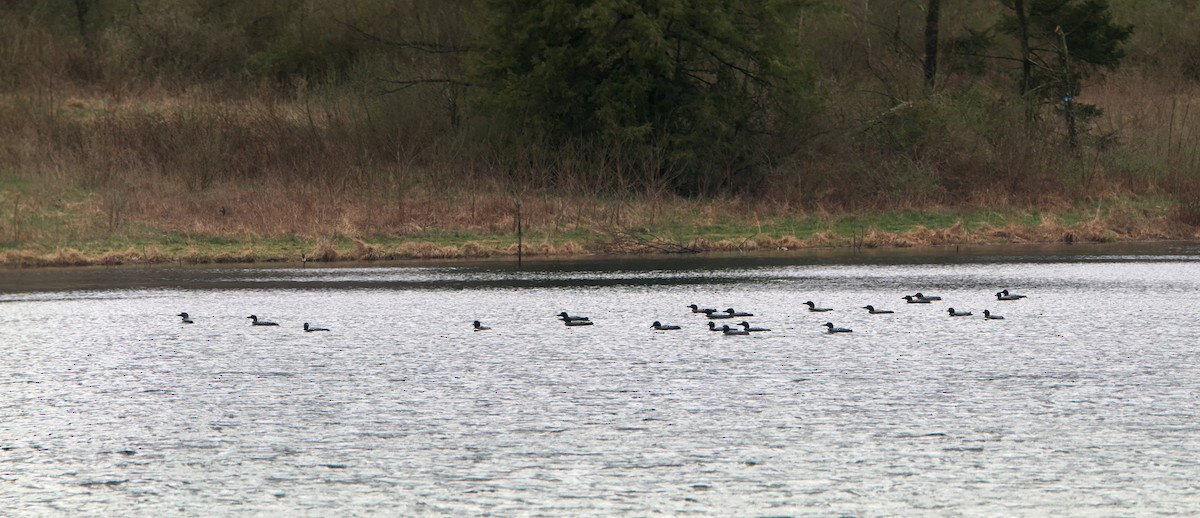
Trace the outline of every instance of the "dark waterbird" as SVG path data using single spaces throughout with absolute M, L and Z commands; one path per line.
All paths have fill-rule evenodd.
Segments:
M 839 327 L 835 327 L 830 321 L 822 325 L 828 328 L 827 333 L 833 334 L 834 333 L 848 333 L 853 331 L 849 328 Z
M 700 308 L 695 304 L 691 304 L 691 305 L 686 306 L 690 308 L 692 313 L 708 313 L 715 312 L 715 309 L 704 308 Z
M 741 325 L 745 331 L 750 332 L 765 332 L 772 330 L 768 328 L 756 327 L 752 327 L 748 321 L 742 321 L 737 325 Z
M 939 296 L 927 296 L 920 292 L 915 293 L 915 298 L 923 299 L 931 301 L 939 301 L 943 298 Z
M 906 295 L 902 298 L 908 303 L 913 304 L 929 304 L 931 301 L 927 299 L 917 298 L 911 295 Z
M 990 311 L 985 309 L 983 312 L 984 318 L 990 320 L 996 320 L 1005 319 L 1004 315 L 992 314 Z
M 659 321 L 654 321 L 650 328 L 657 330 L 678 330 L 682 328 L 677 325 L 664 325 Z
M 965 311 L 957 311 L 952 307 L 948 309 L 948 314 L 953 317 L 966 316 L 971 316 L 973 312 Z
M 189 324 L 195 323 L 189 318 L 189 314 L 187 312 L 183 312 L 177 315 L 178 316 L 182 318 L 182 323 Z
M 733 317 L 747 317 L 754 316 L 752 313 L 735 311 L 733 308 L 727 308 L 724 312 Z
M 728 319 L 733 318 L 733 314 L 723 313 L 719 313 L 715 310 L 709 309 L 705 309 L 704 312 L 709 319 Z
M 314 327 L 310 327 L 309 323 L 305 322 L 303 325 L 304 332 L 309 332 L 330 331 L 326 328 Z
M 1022 299 L 1027 297 L 1025 295 L 1011 294 L 1005 289 L 996 293 L 997 300 L 1009 301 Z
M 278 324 L 274 322 L 259 320 L 257 316 L 253 314 L 245 318 L 252 319 L 252 325 L 259 326 L 277 326 Z
M 870 314 L 891 314 L 895 312 L 892 310 L 877 309 L 872 305 L 867 305 L 863 307 L 863 308 L 868 310 Z
M 563 311 L 557 315 L 560 319 L 565 322 L 582 321 L 590 321 L 589 317 L 585 316 L 570 316 L 567 312 Z
M 722 325 L 722 331 L 724 335 L 750 335 L 749 331 L 743 330 L 741 329 L 731 328 L 727 325 Z
M 564 324 L 569 327 L 584 326 L 590 326 L 594 324 L 589 320 L 565 320 Z
M 809 307 L 809 311 L 816 312 L 825 312 L 832 311 L 832 308 L 818 307 L 811 301 L 807 301 L 803 303 Z
M 476 320 L 472 323 L 475 332 L 476 331 L 484 331 L 489 330 L 492 328 L 487 326 L 482 325 L 480 321 Z
M 709 321 L 708 324 L 708 330 L 718 332 L 722 331 L 722 328 L 716 326 L 715 322 Z

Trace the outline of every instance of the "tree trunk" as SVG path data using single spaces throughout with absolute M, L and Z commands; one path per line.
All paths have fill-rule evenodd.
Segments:
M 926 90 L 932 91 L 935 84 L 937 68 L 939 19 L 940 15 L 940 0 L 928 0 L 924 40 L 925 48 L 925 57 L 923 71 Z
M 1062 97 L 1065 121 L 1068 133 L 1068 143 L 1071 149 L 1077 149 L 1078 145 L 1078 130 L 1073 108 L 1074 100 L 1074 90 L 1071 84 L 1072 77 L 1069 60 L 1070 58 L 1065 33 L 1061 28 L 1056 28 L 1056 32 L 1059 34 L 1061 43 L 1060 54 L 1060 58 L 1063 68 L 1063 95 Z
M 1024 0 L 1014 0 L 1014 8 L 1016 17 L 1022 65 L 1021 93 L 1024 97 L 1028 92 L 1030 88 L 1032 65 L 1030 54 L 1027 14 L 1024 5 Z
M 1032 74 L 1032 66 L 1028 27 L 1027 14 L 1024 0 L 1014 0 L 1013 7 L 1015 11 L 1022 66 L 1022 75 L 1020 89 L 1020 94 L 1026 105 L 1026 122 L 1031 124 L 1035 116 L 1035 104 L 1029 97 Z
M 86 23 L 87 15 L 90 6 L 89 4 L 89 0 L 74 0 L 74 4 L 76 9 L 76 15 L 78 26 L 79 35 L 87 48 L 91 49 L 91 41 L 89 37 Z

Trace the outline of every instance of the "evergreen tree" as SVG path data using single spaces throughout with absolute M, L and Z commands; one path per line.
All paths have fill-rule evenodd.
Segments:
M 571 140 L 627 151 L 633 155 L 664 157 L 661 166 L 679 191 L 695 192 L 730 186 L 735 176 L 744 178 L 761 161 L 764 136 L 796 124 L 810 84 L 798 43 L 798 17 L 805 3 L 799 0 L 766 0 L 751 2 L 736 0 L 537 0 L 531 1 L 483 0 L 480 13 L 483 22 L 472 50 L 472 83 L 484 87 L 483 102 L 531 131 L 531 137 L 553 144 Z
M 1053 105 L 1063 116 L 1070 146 L 1075 148 L 1080 125 L 1100 115 L 1099 107 L 1075 102 L 1085 79 L 1103 68 L 1114 69 L 1125 55 L 1122 46 L 1132 34 L 1132 26 L 1118 24 L 1113 20 L 1107 0 L 1000 0 L 1006 12 L 991 29 L 980 31 L 967 30 L 967 35 L 952 42 L 950 47 L 961 57 L 959 69 L 983 72 L 982 60 L 1017 62 L 1020 66 L 1017 90 L 1028 106 L 1027 115 L 1031 122 L 1036 116 L 1038 106 Z M 993 49 L 1001 46 L 1000 35 L 1016 45 L 1015 56 L 996 53 Z
M 1080 93 L 1083 79 L 1099 67 L 1114 69 L 1124 55 L 1122 45 L 1132 33 L 1132 26 L 1117 25 L 1112 19 L 1107 0 L 1010 0 L 1005 4 L 1013 13 L 1003 18 L 999 26 L 1001 31 L 1017 39 L 1020 45 L 1022 65 L 1021 94 L 1031 106 L 1036 102 L 1055 104 L 1063 117 L 1068 135 L 1068 144 L 1073 148 L 1078 145 L 1078 126 L 1100 115 L 1100 109 L 1093 105 L 1076 103 L 1075 99 Z

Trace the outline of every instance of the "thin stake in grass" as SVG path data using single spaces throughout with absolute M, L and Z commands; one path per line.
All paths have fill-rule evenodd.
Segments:
M 521 205 L 520 200 L 517 200 L 516 207 L 516 221 L 518 244 L 518 252 L 517 256 L 518 260 L 518 268 L 522 267 L 523 257 L 523 237 L 521 215 Z

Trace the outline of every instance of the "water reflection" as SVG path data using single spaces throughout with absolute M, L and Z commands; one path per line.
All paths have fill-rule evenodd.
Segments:
M 350 289 L 373 288 L 408 289 L 446 289 L 531 288 L 570 285 L 582 286 L 697 285 L 745 282 L 751 275 L 768 282 L 797 276 L 797 267 L 806 267 L 803 275 L 824 276 L 823 266 L 831 270 L 850 268 L 865 276 L 888 277 L 898 268 L 921 267 L 934 271 L 951 265 L 1095 263 L 1153 263 L 1192 262 L 1200 253 L 1200 244 L 1033 245 L 998 245 L 947 248 L 846 250 L 836 249 L 783 253 L 733 254 L 697 256 L 634 256 L 623 258 L 583 258 L 526 261 L 524 268 L 517 268 L 511 259 L 440 262 L 404 262 L 385 265 L 341 263 L 320 267 L 298 268 L 277 264 L 233 268 L 214 266 L 168 267 L 103 267 L 60 269 L 0 270 L 0 301 L 13 300 L 16 293 L 75 291 L 86 298 L 89 290 L 176 288 L 192 290 L 219 289 Z M 861 266 L 878 266 L 874 269 L 854 268 Z

